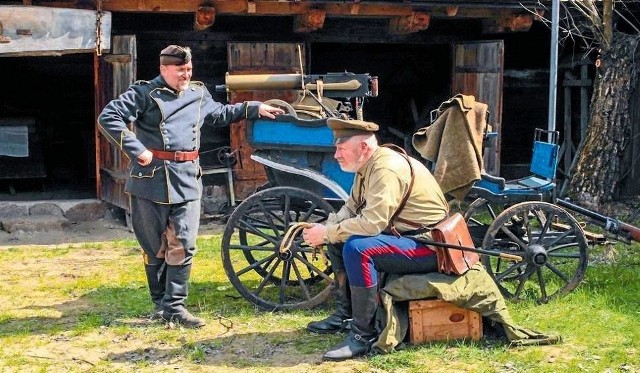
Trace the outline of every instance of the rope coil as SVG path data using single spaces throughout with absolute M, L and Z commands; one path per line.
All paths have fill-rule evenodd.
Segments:
M 288 254 L 293 244 L 296 237 L 300 235 L 303 230 L 313 227 L 313 223 L 303 222 L 296 222 L 291 225 L 287 230 L 283 236 L 279 249 L 279 253 L 284 254 Z M 317 260 L 318 253 L 322 255 L 325 264 L 328 264 L 328 259 L 324 251 L 321 246 L 312 247 L 312 260 Z

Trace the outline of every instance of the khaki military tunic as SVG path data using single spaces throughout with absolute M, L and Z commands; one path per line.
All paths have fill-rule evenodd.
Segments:
M 374 236 L 389 231 L 389 221 L 398 208 L 409 187 L 411 180 L 410 169 L 407 161 L 402 155 L 391 149 L 384 147 L 379 147 L 367 163 L 358 170 L 350 195 L 346 203 L 336 214 L 329 217 L 327 225 L 327 240 L 332 243 L 345 242 L 351 235 Z M 448 204 L 439 186 L 428 169 L 417 160 L 410 158 L 414 170 L 415 178 L 413 186 L 408 199 L 398 218 L 416 223 L 426 227 L 436 224 L 446 216 L 448 211 Z M 395 221 L 394 226 L 400 233 L 417 229 L 413 226 Z

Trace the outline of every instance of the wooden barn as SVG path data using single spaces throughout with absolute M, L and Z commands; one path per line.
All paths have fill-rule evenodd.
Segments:
M 487 167 L 491 173 L 508 177 L 520 176 L 528 170 L 534 127 L 546 128 L 548 115 L 551 29 L 551 2 L 514 0 L 486 1 L 479 0 L 389 1 L 344 0 L 89 0 L 69 1 L 29 0 L 21 1 L 0 1 L 0 63 L 7 87 L 0 94 L 0 152 L 0 180 L 0 200 L 96 198 L 127 210 L 127 197 L 123 192 L 127 160 L 104 141 L 96 130 L 95 118 L 105 104 L 137 79 L 153 79 L 158 73 L 158 53 L 168 43 L 190 46 L 194 56 L 194 79 L 204 82 L 219 102 L 287 98 L 287 92 L 262 91 L 228 92 L 216 90 L 216 86 L 224 85 L 226 74 L 298 73 L 317 74 L 340 72 L 366 73 L 378 77 L 379 95 L 364 102 L 364 118 L 381 124 L 381 136 L 396 142 L 429 123 L 429 113 L 457 92 L 471 95 L 490 105 L 490 122 L 500 136 Z M 265 181 L 262 166 L 249 160 L 251 149 L 244 139 L 244 123 L 239 123 L 228 129 L 204 131 L 202 149 L 208 197 L 221 197 L 215 193 L 232 184 L 234 198 L 242 199 Z M 558 127 L 567 141 L 561 162 L 570 162 L 588 115 L 588 103 L 594 68 L 589 56 L 572 45 L 561 44 L 558 65 Z M 232 153 L 231 173 L 225 159 Z

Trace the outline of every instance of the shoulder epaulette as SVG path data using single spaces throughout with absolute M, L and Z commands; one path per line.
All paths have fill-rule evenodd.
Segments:
M 150 81 L 146 80 L 138 80 L 133 83 L 135 85 L 146 85 L 151 83 Z
M 205 85 L 203 82 L 199 81 L 190 81 L 190 84 L 202 87 L 206 86 Z

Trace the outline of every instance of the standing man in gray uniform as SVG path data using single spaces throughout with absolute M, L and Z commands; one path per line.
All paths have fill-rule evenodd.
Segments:
M 192 315 L 185 307 L 189 280 L 199 226 L 202 187 L 201 170 L 199 163 L 200 130 L 203 125 L 222 127 L 246 118 L 273 118 L 283 110 L 255 101 L 226 105 L 215 101 L 203 83 L 191 81 L 192 73 L 191 50 L 187 47 L 171 45 L 160 52 L 160 75 L 150 81 L 137 81 L 117 98 L 108 103 L 99 116 L 98 121 L 101 133 L 133 160 L 125 188 L 131 199 L 131 216 L 134 233 L 143 250 L 145 269 L 151 297 L 156 307 L 151 318 L 177 322 L 188 327 L 201 327 L 205 325 L 204 319 Z

